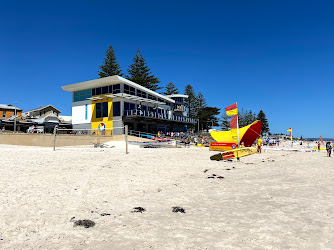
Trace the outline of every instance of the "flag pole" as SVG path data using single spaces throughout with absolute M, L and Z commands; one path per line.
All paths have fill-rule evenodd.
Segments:
M 290 133 L 291 147 L 293 147 L 292 136 L 292 127 Z
M 238 149 L 240 149 L 239 134 L 239 129 L 238 116 L 238 112 L 237 115 L 237 135 L 238 145 Z M 238 154 L 238 150 L 237 153 L 237 159 L 239 160 Z M 236 105 L 237 107 L 237 103 L 236 101 Z

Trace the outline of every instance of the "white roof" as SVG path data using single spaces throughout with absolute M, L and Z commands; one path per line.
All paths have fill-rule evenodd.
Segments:
M 45 109 L 45 108 L 52 107 L 52 108 L 60 113 L 61 113 L 61 111 L 50 104 L 45 106 L 40 106 L 40 107 L 35 109 L 24 111 L 24 113 L 33 112 Z
M 180 94 L 173 94 L 171 95 L 166 95 L 170 98 L 174 98 L 172 97 L 178 98 L 176 97 L 183 98 L 188 98 L 188 95 Z
M 115 76 L 111 76 L 97 79 L 68 85 L 62 86 L 62 89 L 66 91 L 72 92 L 89 89 L 106 86 L 113 85 L 121 83 L 124 83 L 132 87 L 133 87 L 162 99 L 166 100 L 169 102 L 175 103 L 175 101 L 169 98 L 151 90 L 131 81 L 117 75 L 113 75 Z
M 13 109 L 14 111 L 15 107 L 15 106 L 3 104 L 0 104 L 0 109 Z M 23 110 L 17 107 L 15 108 L 18 110 Z

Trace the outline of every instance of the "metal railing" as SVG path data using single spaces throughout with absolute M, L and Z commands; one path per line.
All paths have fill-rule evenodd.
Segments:
M 150 137 L 157 137 L 157 134 L 150 133 L 141 131 L 129 130 L 128 131 L 128 135 L 133 136 L 139 137 L 146 138 L 150 139 Z
M 124 111 L 124 115 L 125 117 L 130 116 L 135 116 L 151 118 L 167 120 L 183 122 L 191 123 L 195 123 L 198 121 L 193 118 L 185 117 L 181 116 L 171 115 L 168 114 L 155 112 L 138 110 L 127 110 L 129 111 Z

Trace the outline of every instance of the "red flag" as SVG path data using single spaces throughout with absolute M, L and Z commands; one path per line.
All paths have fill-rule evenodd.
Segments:
M 237 105 L 237 104 L 235 103 L 231 105 L 226 108 L 225 107 L 226 113 L 229 117 L 230 116 L 236 115 L 238 114 Z
M 239 115 L 236 115 L 231 119 L 230 124 L 231 129 L 236 129 L 237 128 L 238 116 Z
M 320 135 L 320 139 L 323 144 L 324 144 L 324 142 L 321 136 Z

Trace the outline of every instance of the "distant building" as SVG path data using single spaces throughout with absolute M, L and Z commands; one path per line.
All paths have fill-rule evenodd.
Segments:
M 49 114 L 54 114 L 57 118 L 61 112 L 61 111 L 54 107 L 55 106 L 49 105 L 45 105 L 47 106 L 42 106 L 38 108 L 26 111 L 23 112 L 23 116 L 27 118 L 41 118 L 51 115 Z
M 158 131 L 186 131 L 188 125 L 195 124 L 196 120 L 188 116 L 188 111 L 184 105 L 185 99 L 189 97 L 185 95 L 179 95 L 165 96 L 160 94 L 117 75 L 64 86 L 61 88 L 72 93 L 72 123 L 74 129 L 97 129 L 102 122 L 106 128 L 113 129 L 114 134 L 122 134 L 124 125 L 128 125 L 129 130 L 154 133 Z
M 18 111 L 16 117 L 13 115 L 5 119 L 0 119 L 0 128 L 9 131 L 14 131 L 15 122 L 16 124 L 16 131 L 19 132 L 28 132 L 26 131 L 37 133 L 35 132 L 42 133 L 53 133 L 54 127 L 58 125 L 63 128 L 72 128 L 71 120 L 65 120 L 60 118 L 59 115 L 62 112 L 50 104 L 45 106 L 42 106 L 38 108 L 22 112 L 21 108 L 19 113 Z
M 14 115 L 15 115 L 15 107 L 9 104 L 8 105 L 4 104 L 0 104 L 0 119 L 4 119 L 9 118 Z M 22 115 L 22 109 L 18 108 L 16 108 L 16 115 Z

